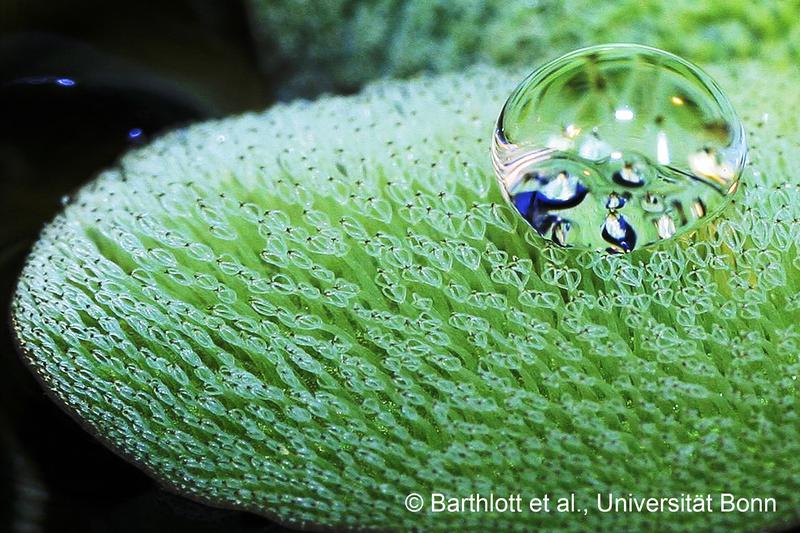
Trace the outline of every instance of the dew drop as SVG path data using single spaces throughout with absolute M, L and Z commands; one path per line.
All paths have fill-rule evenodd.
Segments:
M 614 252 L 628 252 L 698 228 L 723 210 L 737 189 L 747 152 L 743 128 L 728 100 L 713 80 L 691 63 L 669 53 L 641 45 L 613 44 L 580 49 L 553 61 L 536 70 L 515 89 L 500 112 L 493 141 L 492 159 L 502 190 L 509 202 L 539 235 L 564 246 Z

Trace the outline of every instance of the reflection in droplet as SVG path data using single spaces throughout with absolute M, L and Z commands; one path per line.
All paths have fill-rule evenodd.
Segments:
M 659 237 L 666 239 L 672 237 L 675 233 L 676 230 L 674 222 L 670 215 L 664 214 L 656 221 L 656 225 Z
M 624 206 L 626 202 L 626 198 L 619 196 L 615 191 L 609 194 L 606 204 L 606 208 L 610 210 L 615 210 L 620 208 Z
M 600 160 L 612 156 L 612 151 L 610 145 L 598 138 L 597 133 L 592 133 L 582 143 L 579 150 L 579 155 L 584 158 L 590 160 Z
M 612 248 L 616 251 L 629 252 L 635 247 L 637 238 L 635 231 L 623 216 L 612 212 L 607 215 L 602 230 L 602 238 L 615 247 Z
M 664 131 L 660 131 L 657 135 L 657 162 L 661 165 L 666 165 L 670 164 L 669 144 L 667 135 Z
M 603 45 L 573 52 L 541 67 L 519 85 L 506 102 L 497 123 L 492 152 L 495 169 L 504 194 L 521 215 L 540 235 L 564 246 L 626 252 L 694 229 L 724 208 L 735 191 L 747 156 L 743 128 L 727 99 L 713 81 L 695 66 L 666 52 L 638 45 Z
M 646 184 L 643 174 L 632 165 L 626 163 L 621 170 L 617 171 L 612 174 L 612 178 L 615 183 L 628 187 L 640 187 Z
M 692 210 L 695 217 L 698 218 L 704 217 L 707 211 L 702 199 L 698 198 L 692 203 Z
M 619 109 L 615 111 L 615 118 L 619 121 L 629 121 L 634 118 L 634 114 L 632 110 L 628 109 Z
M 641 205 L 642 209 L 646 211 L 651 213 L 655 213 L 663 211 L 665 207 L 663 200 L 660 196 L 647 192 L 644 196 L 641 201 Z
M 563 246 L 567 241 L 568 234 L 571 228 L 571 223 L 567 220 L 559 220 L 555 225 L 553 229 L 553 240 L 557 243 Z
M 577 177 L 570 175 L 565 171 L 561 171 L 554 179 L 539 176 L 535 177 L 544 184 L 540 190 L 542 201 L 547 203 L 554 208 L 559 208 L 572 207 L 578 204 L 585 197 L 587 190 L 580 182 Z
M 689 156 L 689 165 L 691 169 L 695 174 L 709 179 L 721 185 L 726 185 L 732 181 L 734 169 L 713 148 L 705 147 Z

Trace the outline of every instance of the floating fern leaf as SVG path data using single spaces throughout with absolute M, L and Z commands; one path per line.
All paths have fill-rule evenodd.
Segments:
M 737 203 L 721 220 L 690 238 L 624 256 L 578 253 L 543 245 L 503 204 L 492 174 L 487 145 L 495 113 L 522 73 L 475 67 L 464 75 L 373 85 L 359 95 L 295 104 L 176 131 L 131 154 L 82 190 L 41 236 L 20 278 L 13 309 L 16 334 L 31 367 L 61 404 L 115 449 L 179 491 L 215 504 L 248 509 L 291 524 L 362 528 L 643 529 L 752 529 L 796 520 L 800 508 L 798 388 L 800 333 L 798 122 L 799 91 L 790 75 L 750 64 L 712 72 L 730 91 L 751 135 L 752 163 Z M 661 496 L 724 492 L 778 498 L 777 514 L 453 514 L 409 513 L 402 504 L 406 493 L 435 491 L 458 497 L 480 492 L 566 495 L 575 492 L 582 506 L 592 507 L 595 492 Z

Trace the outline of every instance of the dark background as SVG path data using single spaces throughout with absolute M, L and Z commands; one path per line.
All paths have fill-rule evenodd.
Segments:
M 156 531 L 229 532 L 260 531 L 276 528 L 267 520 L 249 514 L 208 508 L 160 489 L 155 482 L 99 444 L 48 399 L 23 366 L 12 344 L 7 323 L 10 294 L 27 252 L 43 224 L 57 212 L 63 198 L 130 149 L 166 129 L 197 120 L 262 108 L 272 103 L 283 74 L 282 66 L 273 62 L 273 71 L 265 72 L 258 56 L 266 52 L 262 40 L 257 48 L 250 29 L 246 6 L 242 0 L 213 1 L 175 0 L 160 3 L 87 0 L 0 0 L 0 231 L 0 308 L 3 316 L 0 331 L 0 532 L 82 532 L 90 533 Z

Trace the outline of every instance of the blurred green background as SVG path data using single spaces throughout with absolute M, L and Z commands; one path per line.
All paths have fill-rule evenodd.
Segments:
M 27 251 L 39 230 L 71 192 L 126 151 L 170 128 L 194 121 L 266 107 L 275 102 L 325 93 L 352 93 L 372 79 L 456 70 L 477 62 L 533 67 L 570 49 L 606 42 L 637 42 L 661 47 L 701 64 L 748 59 L 796 68 L 800 61 L 800 0 L 756 2 L 711 0 L 608 1 L 570 0 L 237 0 L 225 1 L 175 0 L 160 3 L 83 0 L 62 3 L 40 0 L 0 0 L 0 193 L 0 208 L 5 216 L 0 231 L 0 304 L 7 310 L 10 292 Z M 266 520 L 239 513 L 211 509 L 163 492 L 151 480 L 100 446 L 48 401 L 19 362 L 6 327 L 2 327 L 0 355 L 0 531 L 257 531 L 270 527 Z
M 476 62 L 533 66 L 578 47 L 608 42 L 635 42 L 659 47 L 701 63 L 756 57 L 796 65 L 800 56 L 800 2 L 795 0 L 754 2 L 735 0 L 614 0 L 608 1 L 586 0 L 334 0 L 319 2 L 304 0 L 250 0 L 254 33 L 265 53 L 259 59 L 266 72 L 278 68 L 283 71 L 279 95 L 312 95 L 320 91 L 349 92 L 376 76 L 405 77 L 418 72 L 456 70 Z

